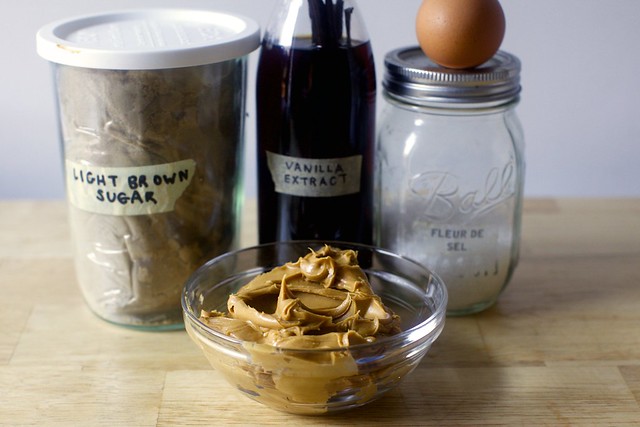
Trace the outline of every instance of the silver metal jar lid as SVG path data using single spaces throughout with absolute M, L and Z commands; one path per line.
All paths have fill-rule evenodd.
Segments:
M 445 108 L 472 108 L 480 105 L 484 107 L 504 104 L 518 98 L 521 89 L 520 82 L 521 63 L 517 57 L 504 51 L 498 51 L 490 60 L 475 68 L 462 70 L 445 68 L 431 61 L 417 45 L 394 50 L 385 55 L 385 75 L 383 81 L 383 87 L 388 95 L 401 101 L 415 105 Z

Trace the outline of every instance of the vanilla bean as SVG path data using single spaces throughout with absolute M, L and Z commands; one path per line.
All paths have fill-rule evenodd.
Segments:
M 312 41 L 314 45 L 321 45 L 326 37 L 323 24 L 325 20 L 323 19 L 324 9 L 324 5 L 322 0 L 309 0 L 309 13 L 312 26 Z
M 344 5 L 344 0 L 326 0 L 308 0 L 309 6 L 309 11 L 312 27 L 312 41 L 315 45 L 330 46 L 334 47 L 339 46 L 342 38 L 343 28 L 343 20 L 347 30 L 347 43 L 349 46 L 351 42 L 350 31 L 350 20 L 353 9 L 352 7 L 345 10 Z
M 351 46 L 352 41 L 351 34 L 351 19 L 353 11 L 353 7 L 349 7 L 351 8 L 347 8 L 344 12 L 345 18 L 345 23 L 347 38 L 347 46 Z

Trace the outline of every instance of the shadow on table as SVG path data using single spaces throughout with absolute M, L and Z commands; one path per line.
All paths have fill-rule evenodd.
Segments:
M 458 422 L 478 420 L 478 415 L 487 411 L 487 407 L 496 405 L 500 400 L 505 389 L 500 367 L 494 361 L 483 341 L 480 333 L 476 315 L 458 318 L 448 318 L 444 331 L 417 369 L 411 374 L 395 389 L 391 391 L 378 400 L 358 409 L 334 416 L 323 416 L 322 420 L 328 424 L 353 425 L 441 425 L 445 422 Z

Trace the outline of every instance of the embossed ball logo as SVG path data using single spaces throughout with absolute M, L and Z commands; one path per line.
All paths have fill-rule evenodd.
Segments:
M 461 184 L 462 179 L 452 173 L 441 171 L 428 171 L 415 174 L 409 181 L 409 187 L 412 193 L 421 199 L 424 209 L 423 216 L 429 220 L 438 222 L 447 221 L 459 215 L 463 215 L 467 218 L 479 216 L 490 211 L 515 194 L 515 164 L 513 159 L 503 166 L 491 168 L 488 172 L 484 181 L 484 185 L 479 188 L 463 188 Z

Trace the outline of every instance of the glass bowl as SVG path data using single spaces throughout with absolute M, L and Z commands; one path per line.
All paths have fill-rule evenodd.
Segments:
M 274 409 L 297 414 L 320 414 L 341 411 L 364 405 L 376 399 L 394 387 L 417 366 L 444 328 L 447 299 L 446 288 L 438 276 L 416 262 L 384 250 L 368 246 L 338 242 L 292 241 L 266 244 L 238 250 L 216 257 L 197 270 L 186 283 L 182 297 L 185 327 L 190 337 L 203 351 L 213 368 L 223 375 L 227 381 L 245 395 Z M 310 249 L 319 250 L 325 243 L 340 249 L 352 249 L 358 252 L 358 262 L 367 275 L 373 289 L 387 307 L 400 316 L 403 332 L 393 336 L 381 338 L 372 343 L 333 349 L 285 349 L 263 344 L 242 341 L 225 335 L 211 328 L 199 319 L 201 310 L 227 312 L 227 298 L 258 275 L 308 254 Z

